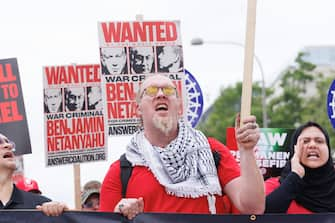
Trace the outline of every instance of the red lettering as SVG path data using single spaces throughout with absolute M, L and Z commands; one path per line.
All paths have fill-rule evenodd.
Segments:
M 176 41 L 177 39 L 177 35 L 178 37 L 177 31 L 176 24 L 173 22 L 166 22 L 166 41 Z
M 157 26 L 156 30 L 157 34 L 157 41 L 165 41 L 165 38 L 166 36 L 164 32 L 164 24 L 162 23 L 158 23 Z
M 16 76 L 13 73 L 12 69 L 11 64 L 1 64 L 0 69 L 0 83 L 15 81 L 16 80 Z
M 101 26 L 104 38 L 106 43 L 115 42 L 120 42 L 121 26 L 122 23 L 121 22 L 117 22 L 115 28 L 115 23 L 113 22 L 109 22 L 111 23 L 101 23 Z
M 121 119 L 132 118 L 136 118 L 138 117 L 137 110 L 137 106 L 136 102 L 132 101 L 123 101 L 121 102 L 110 102 L 107 104 L 108 112 L 108 119 Z
M 176 24 L 175 22 L 125 22 L 123 23 L 119 22 L 115 23 L 111 22 L 109 23 L 101 23 L 101 27 L 103 35 L 104 40 L 106 43 L 117 42 L 136 42 L 140 41 L 145 42 L 151 42 L 176 41 L 178 36 Z
M 127 100 L 134 100 L 135 96 L 134 88 L 133 87 L 133 83 L 124 83 L 118 82 L 120 83 L 110 83 L 106 84 L 106 93 L 107 101 L 113 101 L 118 100 L 116 101 Z
M 48 152 L 61 151 L 69 150 L 68 151 L 74 150 L 91 149 L 104 146 L 104 133 L 93 133 L 78 135 L 79 134 L 63 136 L 47 137 L 47 140 Z
M 65 150 L 73 150 L 71 140 L 69 136 L 57 136 L 55 137 L 48 137 L 47 140 L 47 144 L 48 152 L 60 151 Z
M 4 84 L 0 85 L 0 86 L 2 89 L 4 99 L 12 98 L 13 99 L 18 97 L 19 95 L 19 91 L 16 83 L 11 83 L 7 84 Z
M 0 124 L 3 123 L 13 122 L 18 121 L 22 121 L 24 117 L 19 111 L 17 101 L 8 101 L 6 102 L 1 102 L 0 105 Z
M 47 136 L 58 135 L 73 134 L 73 135 L 77 134 L 81 134 L 91 132 L 98 132 L 103 131 L 104 127 L 103 117 L 88 117 L 86 118 L 78 118 L 69 120 L 65 119 L 52 120 L 48 120 L 46 124 L 47 124 Z
M 52 120 L 48 120 L 46 123 L 46 126 L 47 136 L 51 136 L 55 134 L 52 133 L 54 132 L 53 125 L 53 121 Z
M 108 102 L 107 104 L 108 118 L 109 119 L 116 118 L 118 117 L 117 112 L 117 103 Z
M 56 66 L 58 67 L 53 66 L 51 67 L 46 67 L 44 68 L 44 72 L 46 76 L 47 80 L 47 84 L 50 85 L 57 84 L 55 85 L 62 83 L 69 83 L 67 79 L 66 71 L 64 66 Z
M 153 25 L 152 23 L 145 23 L 145 27 L 146 25 L 148 29 L 147 32 L 148 36 L 149 34 L 149 39 L 150 41 L 154 41 Z M 146 40 L 147 42 L 147 39 Z
M 122 33 L 121 42 L 131 42 L 135 41 L 133 39 L 133 34 L 129 23 L 123 23 L 122 29 Z
M 99 69 L 100 71 L 100 65 L 98 64 L 94 64 L 96 65 L 91 65 L 83 66 L 87 68 L 86 82 L 100 82 L 101 80 L 100 74 Z
M 51 152 L 59 150 L 57 147 L 57 140 L 56 142 L 55 138 L 47 137 L 47 148 L 48 152 Z
M 44 67 L 44 73 L 46 77 L 47 81 L 48 86 L 49 85 L 53 85 L 51 84 L 56 83 L 56 71 L 55 67 Z
M 58 120 L 48 120 L 47 123 L 47 136 L 51 136 L 54 135 L 54 136 L 58 135 L 62 135 L 70 131 L 67 126 L 67 119 L 63 119 Z
M 66 82 L 64 83 L 79 83 L 79 76 L 77 72 L 77 70 L 75 66 L 69 66 L 67 67 L 67 71 L 66 73 L 66 68 L 64 67 L 62 67 L 64 71 L 63 76 L 64 74 L 64 79 L 66 79 Z
M 142 23 L 138 22 L 134 22 L 133 27 L 134 33 L 137 33 L 137 35 L 134 35 L 133 41 L 136 42 L 139 40 L 138 37 L 139 35 L 140 39 L 145 39 L 146 33 L 145 29 L 143 29 Z
M 90 65 L 68 66 L 46 67 L 44 69 L 44 73 L 45 73 L 48 85 L 57 84 L 79 83 L 92 82 L 97 82 L 101 81 L 99 71 L 100 67 L 99 63 L 94 65 Z

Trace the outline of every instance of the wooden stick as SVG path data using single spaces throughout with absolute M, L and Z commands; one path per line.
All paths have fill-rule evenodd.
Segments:
M 256 0 L 248 0 L 247 19 L 246 36 L 245 43 L 244 66 L 244 75 L 242 88 L 241 105 L 241 120 L 250 115 L 251 109 L 252 86 L 252 77 L 253 67 L 254 49 L 255 30 L 256 16 Z M 244 124 L 240 123 L 241 127 Z
M 81 192 L 80 175 L 80 164 L 78 163 L 74 164 L 73 163 L 74 177 L 74 183 L 75 205 L 75 209 L 77 210 L 81 210 Z

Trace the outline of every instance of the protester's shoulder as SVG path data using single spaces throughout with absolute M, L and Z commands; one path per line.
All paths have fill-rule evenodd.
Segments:
M 221 185 L 225 185 L 233 179 L 240 176 L 240 170 L 238 164 L 227 146 L 226 146 L 218 140 L 212 137 L 208 137 L 208 141 L 210 145 L 212 151 L 217 151 L 220 155 L 220 162 L 218 166 L 218 173 Z
M 225 145 L 218 140 L 212 137 L 208 137 L 208 141 L 210 145 L 212 151 L 215 151 L 219 153 L 220 155 L 220 163 L 230 163 L 232 166 L 234 162 L 235 163 L 237 162 L 231 153 L 230 149 Z
M 113 172 L 121 170 L 120 169 L 120 164 L 121 162 L 119 158 L 118 160 L 116 160 L 113 162 L 111 164 L 109 168 L 109 172 Z
M 120 161 L 119 159 L 115 161 L 110 165 L 110 166 L 106 174 L 102 183 L 101 191 L 103 192 L 106 188 L 106 187 L 110 187 L 107 185 L 113 184 L 120 181 L 121 167 Z
M 218 140 L 212 137 L 209 137 L 207 138 L 209 143 L 212 150 L 220 152 L 229 152 L 229 150 L 227 146 L 226 146 Z
M 19 192 L 22 197 L 24 202 L 27 203 L 31 203 L 35 206 L 36 205 L 44 204 L 43 203 L 52 201 L 51 199 L 45 196 L 38 194 L 30 192 L 28 192 L 21 190 L 18 189 L 18 194 Z

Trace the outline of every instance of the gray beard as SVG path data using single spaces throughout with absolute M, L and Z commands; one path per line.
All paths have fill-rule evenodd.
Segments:
M 171 117 L 160 117 L 156 115 L 154 115 L 153 119 L 153 123 L 155 127 L 161 131 L 167 136 L 168 136 L 169 132 L 172 130 L 173 126 L 173 122 Z

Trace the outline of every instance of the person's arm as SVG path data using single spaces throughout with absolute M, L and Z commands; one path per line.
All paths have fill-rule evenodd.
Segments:
M 242 214 L 263 214 L 265 207 L 265 201 L 264 182 L 263 178 L 257 165 L 255 156 L 254 149 L 260 137 L 260 132 L 257 124 L 256 123 L 256 116 L 247 116 L 243 121 L 243 125 L 241 128 L 239 125 L 239 117 L 237 117 L 236 122 L 236 137 L 240 153 L 240 160 L 241 176 L 234 179 L 226 185 L 224 189 L 225 193 L 229 196 L 236 208 L 240 210 Z
M 108 171 L 102 184 L 100 196 L 100 204 L 99 211 L 106 211 L 120 213 L 129 219 L 134 218 L 139 213 L 143 212 L 144 206 L 143 198 L 122 198 L 121 188 L 122 188 L 121 184 L 120 175 L 120 161 L 113 163 Z
M 286 213 L 288 208 L 291 203 L 296 197 L 299 192 L 302 188 L 302 180 L 299 176 L 299 175 L 293 172 L 290 172 L 285 179 L 280 185 L 280 186 L 268 195 L 266 197 L 266 204 L 265 213 Z
M 291 171 L 284 180 L 278 188 L 266 196 L 266 206 L 265 213 L 285 213 L 287 210 L 291 202 L 295 199 L 297 195 L 301 190 L 303 186 L 303 182 L 302 178 L 304 177 L 305 173 L 305 169 L 300 163 L 301 151 L 302 149 L 299 140 L 297 144 L 294 148 L 294 154 L 291 160 Z

